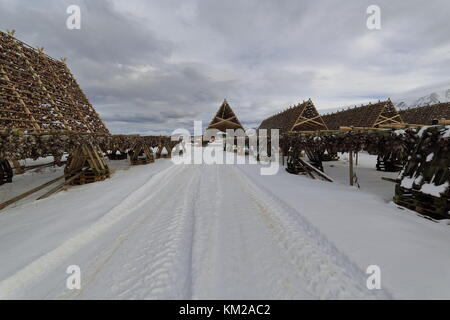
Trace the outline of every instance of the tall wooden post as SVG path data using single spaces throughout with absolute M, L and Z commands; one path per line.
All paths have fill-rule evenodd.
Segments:
M 349 181 L 351 186 L 353 186 L 353 151 L 350 151 L 349 154 Z
M 354 165 L 358 166 L 358 154 L 360 153 L 356 152 L 356 164 Z

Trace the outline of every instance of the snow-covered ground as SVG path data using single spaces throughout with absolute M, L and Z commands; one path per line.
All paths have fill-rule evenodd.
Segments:
M 354 158 L 354 172 L 357 178 L 357 184 L 355 182 L 355 189 L 358 183 L 360 190 L 377 195 L 386 202 L 392 201 L 395 189 L 395 183 L 380 179 L 384 177 L 396 179 L 398 175 L 398 172 L 384 172 L 376 171 L 376 163 L 377 157 L 363 152 L 358 154 L 358 160 L 356 163 L 356 155 Z M 343 154 L 339 154 L 340 161 L 323 162 L 324 172 L 332 178 L 335 182 L 349 186 L 349 172 L 348 153 Z
M 47 167 L 39 167 L 27 170 L 22 174 L 14 174 L 13 179 L 13 183 L 8 183 L 0 186 L 0 204 L 16 196 L 26 192 L 45 183 L 64 175 L 64 166 L 60 167 L 56 166 L 49 166 Z M 35 200 L 63 181 L 62 179 L 33 194 L 9 206 L 14 207 L 31 202 Z M 53 157 L 48 157 L 35 160 L 30 159 L 22 160 L 20 162 L 22 166 L 31 166 L 36 165 L 49 164 L 53 162 Z M 106 160 L 113 174 L 116 170 L 126 170 L 129 166 L 129 160 L 111 161 Z M 66 160 L 65 156 L 62 160 Z
M 449 226 L 424 219 L 409 211 L 397 208 L 389 199 L 393 194 L 393 184 L 379 179 L 388 174 L 375 171 L 372 157 L 361 153 L 357 173 L 362 189 L 347 186 L 347 167 L 344 161 L 326 163 L 325 172 L 337 181 L 331 183 L 288 174 L 283 168 L 274 176 L 260 176 L 260 165 L 175 165 L 169 160 L 158 160 L 153 164 L 128 168 L 125 162 L 118 166 L 111 179 L 93 184 L 74 187 L 43 200 L 28 202 L 0 211 L 0 298 L 88 299 L 95 298 L 120 299 L 209 299 L 280 298 L 293 299 L 450 298 L 450 256 L 447 249 L 450 238 Z M 366 267 L 377 264 L 381 269 L 382 290 L 369 290 L 366 286 Z M 67 269 L 71 264 L 81 267 L 82 290 L 66 289 Z
M 28 170 L 22 174 L 14 174 L 13 179 L 13 183 L 7 183 L 0 186 L 0 203 L 1 203 L 29 190 L 39 186 L 47 182 L 63 175 L 64 167 L 45 167 Z M 20 201 L 10 206 L 17 206 L 30 201 L 30 199 L 36 199 L 47 191 L 51 188 L 51 186 L 34 194 L 28 198 Z

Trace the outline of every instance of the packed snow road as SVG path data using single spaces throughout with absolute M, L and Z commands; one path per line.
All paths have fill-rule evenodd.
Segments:
M 31 244 L 25 242 L 21 249 L 31 251 L 18 269 L 6 268 L 0 274 L 0 298 L 90 299 L 94 298 L 121 299 L 302 299 L 389 298 L 389 294 L 382 290 L 368 290 L 366 286 L 367 275 L 340 252 L 296 211 L 249 177 L 236 165 L 167 165 L 158 172 L 146 173 L 152 166 L 141 166 L 142 177 L 130 184 L 116 186 L 127 196 L 107 198 L 115 205 L 105 205 L 100 195 L 96 205 L 80 202 L 75 205 L 82 221 L 87 213 L 96 210 L 97 218 L 80 225 L 74 224 L 67 237 L 43 244 L 35 241 L 33 249 L 28 248 Z M 81 290 L 70 290 L 66 288 L 67 268 L 71 265 L 78 265 L 81 271 Z M 15 232 L 20 232 L 28 223 L 23 222 Z M 62 215 L 64 208 L 52 207 Z M 52 228 L 54 234 L 65 230 Z

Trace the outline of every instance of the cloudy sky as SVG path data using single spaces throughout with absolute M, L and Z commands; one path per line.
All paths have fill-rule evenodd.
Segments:
M 16 37 L 34 46 L 44 46 L 47 54 L 56 58 L 67 57 L 69 66 L 92 103 L 113 133 L 165 134 L 179 127 L 190 129 L 194 120 L 210 121 L 225 97 L 245 127 L 256 127 L 264 118 L 293 104 L 311 98 L 320 110 L 356 104 L 414 92 L 418 93 L 445 87 L 450 88 L 450 0 L 392 0 L 388 1 L 380 0 L 248 0 L 232 1 L 200 0 L 116 0 L 0 0 L 0 30 L 16 29 Z M 81 9 L 81 30 L 69 30 L 66 26 L 67 15 L 66 10 L 69 5 L 78 5 Z M 369 30 L 366 25 L 368 5 L 377 4 L 381 9 L 381 30 Z

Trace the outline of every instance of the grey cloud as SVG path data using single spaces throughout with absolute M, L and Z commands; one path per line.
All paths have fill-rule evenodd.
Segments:
M 170 56 L 171 50 L 170 42 L 157 39 L 154 33 L 150 30 L 137 17 L 128 17 L 115 10 L 114 6 L 112 1 L 61 0 L 43 0 L 30 2 L 20 1 L 2 6 L 0 25 L 3 29 L 17 29 L 17 36 L 25 39 L 34 45 L 44 46 L 50 54 L 57 57 L 64 56 L 71 60 L 88 59 L 98 63 L 118 63 L 125 64 L 129 63 L 146 62 L 150 60 L 160 60 Z M 66 10 L 69 5 L 79 5 L 81 10 L 81 30 L 70 30 L 66 28 L 66 20 L 68 16 Z
M 181 127 L 191 128 L 194 120 L 210 121 L 223 99 L 227 98 L 242 123 L 249 127 L 257 126 L 263 118 L 311 97 L 319 109 L 324 109 L 364 102 L 438 84 L 445 87 L 450 71 L 450 48 L 448 15 L 450 4 L 447 0 L 422 1 L 378 0 L 382 13 L 382 31 L 370 31 L 365 27 L 367 6 L 374 3 L 368 0 L 335 1 L 331 0 L 306 1 L 290 0 L 281 1 L 269 0 L 217 1 L 186 0 L 182 1 L 57 0 L 21 1 L 3 0 L 0 4 L 0 29 L 15 28 L 17 37 L 35 46 L 45 46 L 47 53 L 57 58 L 65 56 L 78 81 L 111 130 L 118 133 L 170 133 L 173 129 Z M 69 4 L 80 4 L 82 11 L 82 29 L 78 31 L 65 29 L 66 9 Z

